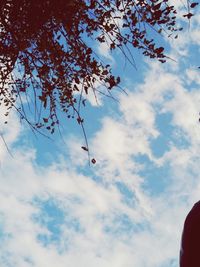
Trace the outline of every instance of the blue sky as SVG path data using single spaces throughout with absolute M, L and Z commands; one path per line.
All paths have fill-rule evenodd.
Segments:
M 119 71 L 127 94 L 113 90 L 113 94 L 119 101 L 113 101 L 99 95 L 99 104 L 97 105 L 91 93 L 86 109 L 83 110 L 86 120 L 85 124 L 91 153 L 97 160 L 97 165 L 88 166 L 87 154 L 79 148 L 85 143 L 82 133 L 74 121 L 63 120 L 62 139 L 58 133 L 50 140 L 38 135 L 36 139 L 28 127 L 20 123 L 14 111 L 10 116 L 8 126 L 5 126 L 1 115 L 1 131 L 13 156 L 9 154 L 2 140 L 0 140 L 0 266 L 5 267 L 62 267 L 67 266 L 80 267 L 177 267 L 181 234 L 185 217 L 192 206 L 200 197 L 200 176 L 199 172 L 200 154 L 200 127 L 199 122 L 200 100 L 199 55 L 200 39 L 199 35 L 200 15 L 196 14 L 191 22 L 190 29 L 186 28 L 176 41 L 165 40 L 169 56 L 177 60 L 161 64 L 136 55 L 137 70 L 129 66 L 124 67 L 123 55 L 110 53 L 105 46 L 95 47 L 112 65 L 115 71 Z M 176 6 L 181 9 L 181 1 L 175 1 Z

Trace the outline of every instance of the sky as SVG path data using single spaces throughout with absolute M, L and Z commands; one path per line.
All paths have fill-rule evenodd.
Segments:
M 199 50 L 200 46 L 200 15 L 198 8 L 196 14 L 176 40 L 168 39 L 161 41 L 166 43 L 168 55 L 173 59 L 164 64 L 149 60 L 134 52 L 137 65 L 137 70 L 130 66 L 125 66 L 124 59 L 119 53 L 111 55 L 106 46 L 95 47 L 112 65 L 115 71 L 119 71 L 126 92 L 112 90 L 116 101 L 98 95 L 98 105 L 91 94 L 84 110 L 85 124 L 91 154 L 98 162 L 94 165 L 89 166 L 87 155 L 80 147 L 84 144 L 84 138 L 80 128 L 72 121 L 63 118 L 62 135 L 56 134 L 50 140 L 39 135 L 35 136 L 25 124 L 20 122 L 15 112 L 10 113 L 8 125 L 4 125 L 3 108 L 1 108 L 1 114 L 0 165 L 0 266 L 5 267 L 69 267 L 178 267 L 181 235 L 185 218 L 194 203 L 200 199 L 200 176 L 199 172 L 200 154 L 200 126 L 199 122 L 200 100 Z M 178 9 L 182 8 L 181 2 L 175 1 Z

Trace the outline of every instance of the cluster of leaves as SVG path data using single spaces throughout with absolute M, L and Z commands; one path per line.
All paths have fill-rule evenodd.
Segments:
M 97 39 L 101 42 L 105 42 L 108 37 L 110 41 L 110 49 L 120 48 L 124 54 L 130 54 L 128 45 L 142 50 L 144 55 L 153 58 L 157 58 L 163 63 L 165 62 L 164 47 L 156 47 L 154 39 L 148 39 L 148 33 L 149 27 L 160 34 L 164 28 L 172 33 L 179 30 L 175 27 L 176 23 L 175 18 L 176 11 L 173 6 L 169 6 L 166 1 L 158 2 L 160 1 L 147 1 L 143 0 L 141 1 L 115 1 L 113 4 L 112 1 L 102 1 L 104 6 L 106 6 L 108 10 L 105 11 L 102 17 L 102 10 L 97 8 L 95 9 L 94 13 L 97 14 L 98 19 L 103 26 L 102 33 Z M 121 26 L 115 22 L 116 19 L 120 20 L 122 25 Z M 128 50 L 124 53 L 124 48 Z M 112 14 L 117 14 L 113 17 Z
M 16 99 L 19 97 L 23 105 L 22 94 L 27 94 L 31 89 L 35 104 L 34 108 L 37 115 L 37 120 L 35 124 L 29 123 L 35 130 L 44 126 L 53 133 L 56 125 L 60 123 L 57 114 L 59 107 L 70 116 L 71 109 L 75 115 L 76 113 L 78 124 L 84 123 L 80 116 L 79 111 L 80 101 L 77 101 L 74 93 L 79 91 L 88 94 L 88 90 L 94 89 L 97 81 L 110 89 L 117 85 L 120 81 L 119 77 L 114 77 L 111 73 L 109 65 L 103 66 L 92 54 L 92 49 L 87 46 L 82 35 L 86 32 L 92 35 L 92 31 L 97 30 L 93 20 L 88 16 L 89 8 L 85 2 L 80 1 L 76 2 L 64 1 L 6 1 L 2 4 L 0 22 L 1 29 L 0 36 L 0 43 L 1 47 L 0 60 L 1 67 L 0 78 L 2 82 L 0 90 L 1 99 L 8 108 L 8 110 L 15 105 Z M 18 109 L 23 119 L 27 119 L 23 106 Z M 19 68 L 18 75 L 12 70 Z M 46 117 L 43 117 L 42 109 L 45 110 Z M 86 102 L 82 100 L 83 105 Z
M 134 63 L 130 47 L 139 48 L 146 57 L 155 58 L 164 63 L 166 59 L 163 47 L 159 47 L 149 33 L 153 30 L 160 34 L 164 32 L 170 36 L 179 30 L 176 26 L 176 11 L 173 6 L 169 4 L 169 0 L 87 0 L 42 0 L 1 0 L 0 5 L 0 103 L 4 103 L 7 108 L 6 116 L 13 106 L 20 114 L 36 131 L 43 126 L 52 133 L 59 123 L 58 112 L 59 108 L 66 113 L 68 118 L 75 116 L 79 124 L 83 127 L 83 119 L 80 114 L 80 104 L 86 105 L 83 93 L 87 95 L 90 89 L 95 94 L 98 85 L 102 85 L 109 91 L 120 83 L 120 78 L 113 75 L 109 65 L 104 65 L 85 41 L 89 38 L 101 43 L 107 42 L 111 50 L 118 48 L 130 62 Z M 23 105 L 23 97 L 28 95 L 33 104 L 34 114 L 34 121 L 29 120 Z

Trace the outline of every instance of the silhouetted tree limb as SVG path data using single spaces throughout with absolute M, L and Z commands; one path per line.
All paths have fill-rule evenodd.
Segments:
M 87 43 L 88 38 L 101 43 L 108 42 L 111 50 L 120 49 L 129 62 L 134 64 L 131 49 L 136 48 L 140 50 L 143 55 L 158 60 L 164 64 L 167 58 L 162 47 L 157 46 L 155 38 L 152 38 L 152 30 L 158 34 L 166 34 L 171 37 L 177 37 L 177 31 L 182 30 L 176 26 L 176 9 L 166 0 L 121 0 L 77 0 L 72 1 L 60 0 L 26 0 L 2 0 L 0 4 L 0 103 L 7 107 L 6 117 L 12 107 L 16 107 L 22 119 L 26 118 L 34 128 L 40 129 L 45 126 L 52 134 L 59 121 L 57 109 L 61 109 L 69 118 L 74 114 L 79 124 L 83 125 L 83 119 L 79 113 L 80 103 L 85 105 L 85 99 L 82 99 L 83 92 L 87 95 L 90 89 L 95 92 L 97 84 L 102 84 L 108 91 L 120 84 L 120 77 L 115 77 L 109 65 L 104 65 Z M 34 114 L 33 118 L 29 121 L 22 100 L 25 95 L 33 101 L 32 110 Z M 189 11 L 198 4 L 194 2 L 189 5 L 188 12 L 185 16 L 189 19 L 193 14 Z

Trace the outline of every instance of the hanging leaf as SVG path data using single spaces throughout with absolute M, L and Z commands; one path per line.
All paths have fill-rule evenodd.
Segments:
M 189 19 L 193 16 L 195 15 L 191 13 L 189 13 L 184 15 L 183 16 L 183 17 L 187 17 Z
M 80 147 L 85 151 L 88 151 L 88 148 L 84 146 Z
M 94 158 L 90 161 L 94 164 L 96 163 L 96 160 Z
M 192 3 L 191 3 L 190 7 L 193 8 L 194 8 L 200 3 L 194 2 Z

